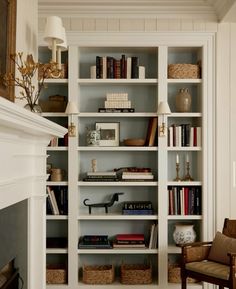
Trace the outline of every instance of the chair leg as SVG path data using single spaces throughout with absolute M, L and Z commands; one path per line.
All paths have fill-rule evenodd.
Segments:
M 181 276 L 181 289 L 186 289 L 187 287 L 187 278 L 183 273 Z

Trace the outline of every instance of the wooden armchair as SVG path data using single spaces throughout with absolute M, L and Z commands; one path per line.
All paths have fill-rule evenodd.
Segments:
M 187 277 L 193 278 L 200 282 L 207 282 L 212 284 L 219 285 L 220 289 L 227 287 L 231 289 L 236 289 L 236 220 L 225 219 L 222 234 L 218 232 L 212 242 L 198 242 L 187 244 L 182 246 L 182 263 L 181 267 L 182 289 L 186 289 L 187 283 Z

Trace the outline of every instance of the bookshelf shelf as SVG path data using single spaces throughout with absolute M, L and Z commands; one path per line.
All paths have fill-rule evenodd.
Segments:
M 139 85 L 147 84 L 150 85 L 155 85 L 159 82 L 158 81 L 157 79 L 93 79 L 87 78 L 89 79 L 78 79 L 77 82 L 82 85 L 91 85 L 96 84 L 102 85 L 111 84 L 118 85 L 116 84 L 125 85 L 123 84 L 128 85 L 132 84 Z
M 158 216 L 156 215 L 131 215 L 107 214 L 99 214 L 90 215 L 88 214 L 78 215 L 78 220 L 106 220 L 104 221 L 111 220 L 132 220 L 136 221 L 143 220 L 158 220 Z
M 47 259 L 60 263 L 61 260 L 68 264 L 68 284 L 61 287 L 48 285 L 48 289 L 71 288 L 85 289 L 91 287 L 80 282 L 83 264 L 103 264 L 111 263 L 118 267 L 121 262 L 134 263 L 151 262 L 153 269 L 153 283 L 145 286 L 160 289 L 177 289 L 181 285 L 168 283 L 168 264 L 179 260 L 181 252 L 180 247 L 176 247 L 172 236 L 175 223 L 193 223 L 197 233 L 197 241 L 205 241 L 214 226 L 211 222 L 212 204 L 210 204 L 213 180 L 212 154 L 210 150 L 212 142 L 213 105 L 212 75 L 212 62 L 206 58 L 212 54 L 212 38 L 202 36 L 181 39 L 181 35 L 173 35 L 173 39 L 162 38 L 156 43 L 153 39 L 138 48 L 137 42 L 130 41 L 127 48 L 125 40 L 114 46 L 118 39 L 103 41 L 97 39 L 98 47 L 89 41 L 81 40 L 80 45 L 71 45 L 65 57 L 68 61 L 69 79 L 46 80 L 51 91 L 61 89 L 67 94 L 68 100 L 75 102 L 79 111 L 78 115 L 71 117 L 77 130 L 77 136 L 69 138 L 68 147 L 48 147 L 47 150 L 55 167 L 63 166 L 67 173 L 68 181 L 58 182 L 46 182 L 49 187 L 66 186 L 68 190 L 68 215 L 47 215 L 47 234 L 61 237 L 68 236 L 68 249 L 46 249 Z M 190 126 L 196 141 L 196 127 L 201 134 L 201 141 L 188 143 L 180 142 L 187 146 L 168 146 L 168 138 L 159 136 L 157 128 L 154 146 L 123 146 L 123 140 L 131 138 L 146 139 L 151 118 L 158 118 L 158 127 L 161 123 L 161 117 L 157 115 L 158 104 L 162 101 L 167 101 L 171 109 L 171 113 L 166 120 L 167 127 L 188 125 L 187 130 Z M 140 61 L 139 65 L 145 67 L 146 79 L 90 79 L 91 66 L 96 66 L 96 57 L 104 57 L 110 56 L 119 59 L 124 53 L 127 57 L 138 56 Z M 158 229 L 157 242 L 159 249 L 139 248 L 117 249 L 78 249 L 78 241 L 86 235 L 102 235 L 114 237 L 118 234 L 143 234 L 147 243 L 150 238 L 151 230 L 156 224 Z M 117 168 L 131 167 L 150 168 L 155 178 L 150 181 L 83 181 L 87 173 L 92 171 L 92 163 L 96 159 L 96 171 L 101 172 L 110 172 Z M 193 211 L 194 215 L 169 215 L 169 195 L 169 187 L 175 187 L 179 190 L 186 187 L 201 191 L 201 212 Z M 94 130 L 98 122 L 111 123 L 119 123 L 119 146 L 87 146 L 87 136 L 88 130 Z M 169 79 L 167 73 L 169 63 L 197 63 L 200 60 L 202 64 L 202 79 Z M 100 107 L 104 109 L 108 94 L 125 94 L 135 112 L 98 112 Z M 153 206 L 154 215 L 121 215 L 124 202 L 150 201 Z M 192 96 L 192 106 L 190 112 L 177 112 L 175 101 L 176 95 L 181 88 L 187 88 Z M 89 199 L 88 203 L 97 204 L 108 202 L 113 194 L 119 192 L 125 193 L 108 209 L 108 214 L 104 213 L 104 208 L 93 208 L 90 215 L 84 204 L 84 199 Z M 176 173 L 176 157 L 177 153 L 180 161 L 180 176 L 186 176 L 186 157 L 190 158 L 190 173 L 195 181 L 174 181 Z M 59 123 L 68 124 L 68 116 L 64 113 L 47 112 L 41 115 Z M 130 287 L 115 281 L 112 285 L 106 285 L 107 289 Z M 188 284 L 188 289 L 200 288 L 199 284 Z M 94 285 L 94 289 L 102 289 L 105 285 Z M 134 285 L 142 289 L 144 285 Z
M 51 249 L 47 248 L 46 251 L 47 254 L 67 254 L 68 253 L 68 249 L 54 248 L 49 248 Z
M 149 248 L 143 249 L 120 249 L 114 248 L 112 249 L 80 249 L 78 250 L 78 254 L 86 254 L 90 255 L 99 254 L 115 254 L 113 255 L 120 254 L 127 254 L 131 255 L 138 254 L 145 254 L 154 255 L 158 254 L 158 249 L 147 249 Z
M 183 181 L 178 182 L 172 181 L 170 181 L 166 184 L 169 186 L 201 186 L 202 184 L 202 182 L 198 181 L 193 181 L 189 182 L 185 181 L 187 182 Z
M 132 147 L 127 146 L 111 147 L 100 147 L 80 146 L 79 148 L 78 146 L 78 151 L 157 151 L 158 149 L 158 147 L 154 146 L 146 147 L 148 146 L 136 146 Z
M 151 182 L 147 181 L 143 182 L 142 181 L 138 182 L 134 182 L 130 181 L 124 182 L 121 181 L 117 182 L 86 182 L 80 181 L 82 182 L 78 182 L 78 186 L 82 186 L 86 187 L 95 186 L 114 186 L 118 187 L 129 186 L 141 186 L 154 187 L 158 186 L 158 182 Z
M 68 220 L 68 216 L 66 215 L 47 215 L 46 218 L 48 220 Z
M 134 112 L 135 113 L 109 113 L 91 112 L 81 112 L 80 114 L 79 112 L 79 117 L 84 118 L 112 118 L 110 117 L 119 118 L 128 118 L 126 117 L 135 118 L 144 118 L 157 117 L 157 113 Z
M 68 151 L 68 147 L 61 147 L 63 146 L 59 147 L 53 147 L 49 146 L 51 147 L 47 147 L 47 151 Z

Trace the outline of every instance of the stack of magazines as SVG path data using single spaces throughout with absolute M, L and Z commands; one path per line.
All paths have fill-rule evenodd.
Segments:
M 108 249 L 112 248 L 109 239 L 107 235 L 85 235 L 81 237 L 80 238 L 78 246 L 79 249 Z

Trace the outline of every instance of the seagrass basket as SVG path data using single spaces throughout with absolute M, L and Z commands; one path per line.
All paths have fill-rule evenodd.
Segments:
M 181 268 L 179 264 L 169 264 L 168 267 L 168 282 L 171 283 L 181 283 Z M 188 283 L 193 283 L 198 282 L 195 279 L 188 277 L 187 280 Z
M 151 265 L 135 264 L 122 264 L 121 267 L 121 283 L 124 284 L 148 284 L 152 283 L 152 269 Z
M 84 265 L 83 268 L 83 282 L 87 284 L 110 284 L 114 281 L 115 275 L 114 270 L 114 266 L 112 265 Z
M 63 284 L 67 283 L 67 271 L 65 267 L 66 266 L 61 265 L 57 264 L 59 265 L 47 265 L 46 272 L 46 283 L 49 284 Z
M 168 78 L 177 79 L 196 79 L 200 78 L 200 66 L 196 64 L 169 64 L 168 67 Z

